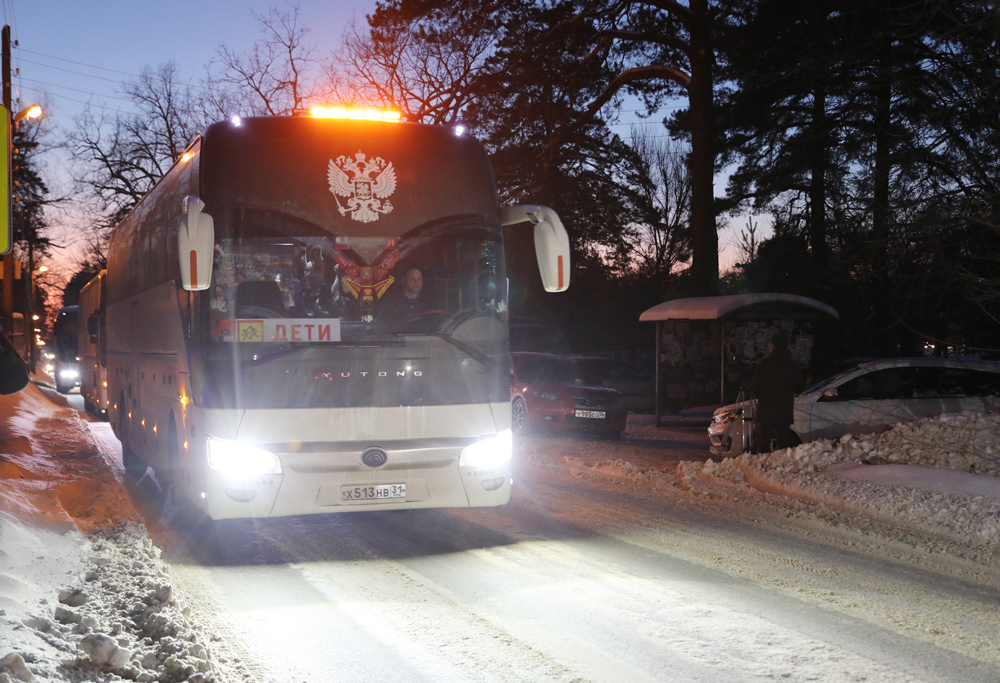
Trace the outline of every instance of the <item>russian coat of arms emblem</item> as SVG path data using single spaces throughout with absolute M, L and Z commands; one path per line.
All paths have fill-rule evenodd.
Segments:
M 363 152 L 359 151 L 352 158 L 346 155 L 339 156 L 335 161 L 331 159 L 328 166 L 328 177 L 329 187 L 336 199 L 339 213 L 345 217 L 349 212 L 352 219 L 364 223 L 377 221 L 380 214 L 389 214 L 394 208 L 388 199 L 395 191 L 397 182 L 395 170 L 392 164 L 379 157 L 368 158 Z M 341 204 L 340 197 L 346 198 L 346 202 Z

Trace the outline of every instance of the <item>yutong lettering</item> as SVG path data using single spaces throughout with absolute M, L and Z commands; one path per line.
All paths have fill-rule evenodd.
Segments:
M 398 378 L 415 377 L 422 377 L 425 373 L 421 370 L 372 371 L 364 370 L 359 371 L 350 371 L 323 373 L 316 375 L 316 379 L 332 381 L 336 379 L 348 379 L 352 377 L 365 379 L 376 378 L 385 378 L 394 377 Z

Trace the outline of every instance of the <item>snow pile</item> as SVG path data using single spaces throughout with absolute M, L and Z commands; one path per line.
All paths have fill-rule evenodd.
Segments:
M 115 532 L 102 532 L 81 541 L 82 573 L 59 590 L 54 601 L 43 597 L 21 617 L 2 612 L 0 633 L 7 633 L 4 649 L 11 650 L 0 661 L 0 681 L 72 681 L 105 680 L 213 682 L 218 679 L 196 627 L 188 619 L 187 610 L 176 602 L 166 568 L 142 526 L 127 524 Z
M 14 396 L 0 396 L 0 683 L 117 680 L 205 683 L 222 679 L 209 657 L 206 641 L 174 591 L 158 549 L 152 544 L 128 495 L 100 451 L 88 427 L 73 408 L 56 405 L 36 387 L 32 385 Z
M 838 440 L 821 440 L 768 454 L 756 455 L 745 454 L 719 462 L 681 463 L 679 475 L 690 484 L 696 479 L 755 489 L 797 499 L 818 502 L 830 508 L 862 514 L 938 536 L 976 544 L 1000 545 L 1000 415 L 952 414 L 901 424 L 882 434 L 854 437 L 847 435 Z
M 588 472 L 608 477 L 612 477 L 629 484 L 657 484 L 665 479 L 669 482 L 673 483 L 673 476 L 654 467 L 644 468 L 632 462 L 620 458 L 613 461 L 590 462 L 577 458 L 565 456 L 563 461 L 572 468 L 572 472 L 578 476 Z

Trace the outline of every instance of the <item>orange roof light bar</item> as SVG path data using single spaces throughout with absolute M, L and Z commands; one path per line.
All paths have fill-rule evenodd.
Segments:
M 354 107 L 338 106 L 317 106 L 310 110 L 311 116 L 318 118 L 332 118 L 397 122 L 401 120 L 401 113 L 396 111 L 376 109 L 367 109 Z

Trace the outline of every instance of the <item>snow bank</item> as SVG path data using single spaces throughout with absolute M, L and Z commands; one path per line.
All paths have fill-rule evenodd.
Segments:
M 682 478 L 702 478 L 824 504 L 831 508 L 858 513 L 939 536 L 976 544 L 1000 544 L 1000 415 L 953 414 L 901 424 L 882 434 L 817 441 L 768 454 L 756 455 L 745 454 L 719 462 L 685 463 L 679 468 Z
M 217 678 L 206 647 L 195 625 L 189 621 L 187 609 L 176 602 L 165 565 L 142 527 L 127 523 L 115 532 L 99 532 L 87 539 L 74 534 L 69 542 L 78 544 L 79 553 L 58 554 L 60 564 L 66 555 L 83 559 L 64 571 L 61 584 L 50 574 L 30 587 L 43 596 L 32 604 L 8 605 L 0 611 L 0 628 L 6 653 L 0 660 L 0 681 L 79 681 L 106 680 L 214 682 Z M 30 537 L 36 533 L 4 519 L 3 531 Z M 39 570 L 27 563 L 13 569 Z
M 124 487 L 117 480 L 81 417 L 62 400 L 52 401 L 34 385 L 17 394 L 0 397 L 0 683 L 117 680 L 205 683 L 221 679 L 210 659 L 207 641 L 175 594 L 166 567 L 146 533 Z

